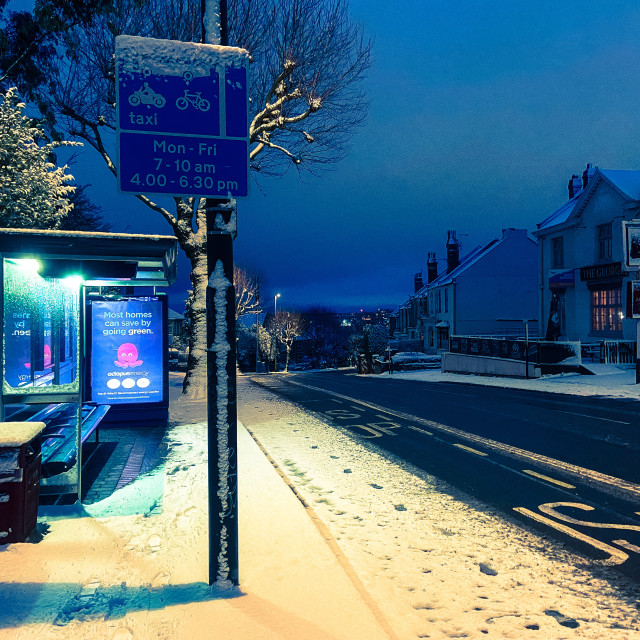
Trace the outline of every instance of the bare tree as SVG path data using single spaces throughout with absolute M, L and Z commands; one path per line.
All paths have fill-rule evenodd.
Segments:
M 240 316 L 249 313 L 257 313 L 261 311 L 259 281 L 258 277 L 250 273 L 234 264 L 234 273 L 233 277 L 235 292 L 235 317 L 237 322 Z
M 269 326 L 269 330 L 279 341 L 283 343 L 286 349 L 286 354 L 285 371 L 288 371 L 291 350 L 295 339 L 300 336 L 305 332 L 307 325 L 306 321 L 301 314 L 287 311 L 278 311 L 271 319 Z
M 366 106 L 360 82 L 369 66 L 372 43 L 363 38 L 360 28 L 349 19 L 347 0 L 229 0 L 229 43 L 247 49 L 253 62 L 250 69 L 250 159 L 254 173 L 281 174 L 292 166 L 309 169 L 340 160 L 352 130 L 365 118 Z M 114 0 L 110 13 L 97 15 L 91 26 L 69 30 L 67 55 L 49 70 L 49 94 L 40 96 L 52 106 L 58 122 L 68 133 L 85 141 L 98 152 L 113 174 L 117 175 L 114 152 L 115 110 L 114 37 L 120 34 L 137 35 L 186 41 L 201 41 L 200 0 Z M 191 264 L 192 291 L 188 308 L 190 332 L 188 364 L 183 390 L 189 397 L 203 397 L 206 392 L 206 291 L 207 281 L 206 222 L 204 199 L 189 197 L 176 197 L 171 211 L 142 193 L 137 198 L 167 221 Z

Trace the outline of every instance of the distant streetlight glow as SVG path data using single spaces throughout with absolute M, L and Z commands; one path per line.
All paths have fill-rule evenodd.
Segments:
M 280 295 L 282 294 L 278 293 L 274 296 L 274 317 L 277 313 L 277 299 L 282 296 Z

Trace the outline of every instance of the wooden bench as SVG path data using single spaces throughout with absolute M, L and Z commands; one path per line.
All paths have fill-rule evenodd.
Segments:
M 44 422 L 46 426 L 42 434 L 42 477 L 46 478 L 66 472 L 74 466 L 77 459 L 76 442 L 77 406 L 74 402 L 73 403 L 51 404 L 27 419 L 29 421 Z M 81 443 L 84 444 L 95 431 L 97 441 L 99 441 L 99 424 L 109 410 L 110 405 L 82 405 Z

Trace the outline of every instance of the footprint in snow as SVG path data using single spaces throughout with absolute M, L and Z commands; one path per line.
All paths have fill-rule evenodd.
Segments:
M 155 553 L 159 551 L 161 544 L 161 537 L 156 534 L 152 534 L 148 539 L 148 544 L 151 549 L 151 553 Z
M 166 585 L 170 584 L 171 577 L 171 573 L 168 571 L 161 571 L 153 578 L 152 583 L 152 587 L 166 586 Z
M 549 616 L 553 617 L 560 625 L 569 628 L 576 628 L 580 626 L 578 622 L 573 618 L 566 616 L 555 610 L 545 610 L 544 613 Z

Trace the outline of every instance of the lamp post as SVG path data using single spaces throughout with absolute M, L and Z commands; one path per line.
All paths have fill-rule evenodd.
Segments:
M 256 321 L 255 325 L 256 335 L 256 374 L 259 373 L 259 354 L 260 350 L 259 343 L 259 317 L 260 311 L 256 309 Z
M 274 372 L 276 372 L 277 374 L 278 368 L 278 360 L 277 341 L 276 344 L 274 358 Z M 282 296 L 280 295 L 282 294 L 278 293 L 274 296 L 274 324 L 276 320 L 277 310 L 277 299 Z

